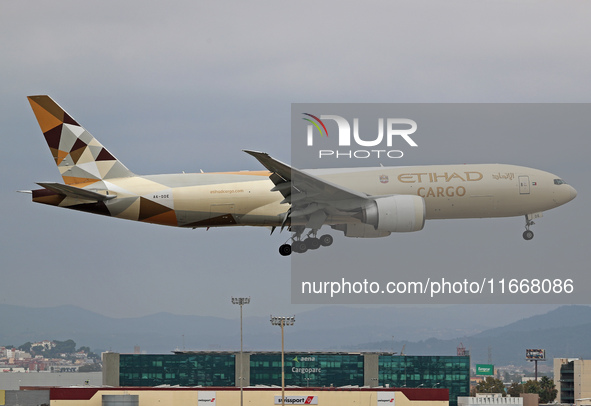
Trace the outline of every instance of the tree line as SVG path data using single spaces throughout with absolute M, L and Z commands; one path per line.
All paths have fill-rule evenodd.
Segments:
M 63 341 L 55 340 L 51 342 L 56 345 L 46 349 L 43 345 L 33 345 L 36 343 L 27 342 L 17 347 L 11 346 L 4 346 L 7 348 L 16 348 L 19 350 L 27 352 L 34 356 L 41 355 L 47 358 L 58 358 L 60 354 L 74 354 L 78 352 L 85 352 L 89 358 L 99 358 L 99 356 L 91 351 L 89 347 L 85 346 L 82 346 L 76 350 L 76 343 L 71 339 Z
M 537 393 L 539 396 L 539 401 L 541 404 L 545 404 L 555 401 L 557 394 L 557 390 L 553 380 L 545 376 L 544 376 L 538 381 L 533 380 L 523 383 L 514 382 L 506 389 L 502 380 L 491 377 L 488 377 L 480 382 L 472 389 L 471 393 L 472 397 L 476 393 L 500 393 L 504 396 L 508 395 L 514 397 L 518 397 L 523 393 Z

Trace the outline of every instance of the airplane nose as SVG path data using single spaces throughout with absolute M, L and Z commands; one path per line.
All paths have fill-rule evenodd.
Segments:
M 576 189 L 573 189 L 575 188 L 569 185 L 570 189 L 570 193 L 571 199 L 569 200 L 573 200 L 577 195 L 577 193 Z

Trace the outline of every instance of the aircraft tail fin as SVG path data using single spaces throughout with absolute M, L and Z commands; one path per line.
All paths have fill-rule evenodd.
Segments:
M 81 187 L 97 182 L 104 179 L 136 176 L 116 158 L 85 129 L 81 126 L 63 109 L 52 99 L 45 95 L 27 97 L 63 179 L 66 185 L 74 185 Z

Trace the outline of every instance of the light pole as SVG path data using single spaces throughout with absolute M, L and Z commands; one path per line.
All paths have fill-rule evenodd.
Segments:
M 243 406 L 243 319 L 243 309 L 242 311 L 243 305 L 250 304 L 250 297 L 247 298 L 243 297 L 231 297 L 232 303 L 240 306 L 240 363 L 239 368 L 240 374 L 239 372 L 240 392 L 240 405 Z
M 281 365 L 282 371 L 281 369 L 282 383 L 282 396 L 281 394 L 282 402 L 282 406 L 285 406 L 284 399 L 285 384 L 284 353 L 284 326 L 288 325 L 289 327 L 295 323 L 295 315 L 287 317 L 282 316 L 276 317 L 278 316 L 270 316 L 270 321 L 272 325 L 277 325 L 281 327 Z

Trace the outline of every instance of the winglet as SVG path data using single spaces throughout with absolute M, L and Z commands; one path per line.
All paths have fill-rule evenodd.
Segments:
M 286 181 L 291 180 L 292 173 L 292 169 L 296 170 L 295 169 L 284 163 L 273 158 L 268 154 L 264 152 L 255 151 L 249 150 L 242 150 L 245 152 L 254 157 L 266 168 L 271 172 L 277 174 Z

